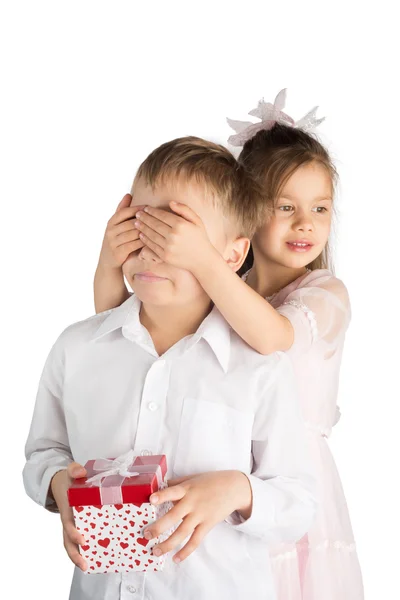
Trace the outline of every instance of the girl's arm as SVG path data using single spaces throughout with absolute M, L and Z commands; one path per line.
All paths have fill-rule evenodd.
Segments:
M 129 298 L 130 294 L 125 284 L 123 275 L 122 268 L 114 269 L 103 266 L 100 260 L 95 273 L 94 282 L 94 300 L 96 313 L 102 312 L 119 306 Z
M 125 284 L 122 270 L 122 266 L 130 254 L 142 248 L 143 244 L 139 238 L 137 229 L 134 227 L 136 212 L 144 207 L 138 206 L 131 206 L 132 198 L 131 194 L 126 194 L 118 206 L 115 213 L 108 222 L 94 279 L 94 300 L 96 313 L 105 311 L 117 307 L 129 298 L 130 294 Z
M 154 256 L 171 265 L 191 271 L 228 322 L 241 338 L 261 354 L 269 354 L 275 351 L 305 351 L 317 340 L 322 343 L 326 357 L 333 356 L 347 329 L 351 315 L 348 293 L 343 283 L 326 270 L 316 270 L 304 278 L 301 285 L 290 293 L 278 309 L 274 309 L 269 303 L 237 276 L 236 272 L 240 266 L 239 255 L 237 263 L 231 260 L 229 265 L 210 242 L 201 219 L 187 205 L 171 202 L 170 206 L 175 214 L 149 206 L 137 213 L 135 226 L 140 232 L 140 238 Z
M 138 213 L 135 226 L 139 229 L 142 241 L 157 257 L 169 264 L 191 271 L 230 325 L 244 341 L 261 354 L 268 354 L 278 351 L 287 351 L 294 341 L 294 332 L 290 321 L 276 310 L 263 298 L 246 284 L 226 262 L 210 242 L 201 219 L 186 205 L 171 202 L 171 209 L 183 217 L 156 208 L 148 207 Z
M 278 312 L 261 296 L 244 282 L 227 264 L 220 254 L 215 250 L 207 260 L 199 262 L 196 266 L 193 273 L 201 285 L 230 325 L 243 340 L 258 352 L 265 355 L 278 351 L 286 351 L 292 346 L 294 338 L 293 328 L 289 320 Z

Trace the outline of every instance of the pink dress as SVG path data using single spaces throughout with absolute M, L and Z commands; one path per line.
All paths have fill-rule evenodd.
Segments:
M 295 336 L 293 345 L 288 352 L 296 372 L 303 414 L 309 433 L 309 443 L 317 474 L 319 506 L 316 519 L 308 534 L 296 544 L 287 544 L 272 548 L 271 555 L 278 600 L 362 600 L 364 596 L 361 572 L 357 556 L 349 514 L 342 486 L 327 440 L 340 415 L 337 405 L 338 381 L 344 340 L 351 316 L 349 299 L 345 285 L 327 270 L 308 271 L 268 300 L 278 312 L 288 318 L 293 325 Z

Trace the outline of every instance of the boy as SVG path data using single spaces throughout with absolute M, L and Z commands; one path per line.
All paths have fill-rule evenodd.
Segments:
M 28 495 L 50 510 L 59 510 L 63 524 L 66 550 L 76 566 L 70 598 L 74 600 L 113 600 L 139 598 L 155 600 L 274 599 L 267 543 L 299 539 L 308 529 L 314 514 L 313 481 L 306 452 L 306 436 L 298 409 L 289 360 L 280 352 L 267 357 L 257 354 L 231 330 L 191 273 L 148 257 L 138 248 L 124 261 L 123 272 L 134 293 L 123 305 L 66 328 L 53 346 L 43 372 L 26 449 L 27 463 L 23 474 Z M 81 465 L 91 458 L 120 456 L 132 448 L 139 455 L 166 453 L 169 467 L 170 487 L 151 498 L 154 503 L 169 499 L 175 503 L 173 509 L 144 533 L 151 539 L 175 524 L 180 525 L 168 540 L 154 549 L 155 554 L 171 551 L 174 561 L 162 572 L 85 575 L 86 566 L 76 546 L 84 541 L 75 528 L 65 496 L 71 477 L 86 474 Z M 167 208 L 171 200 L 187 203 L 201 218 L 211 242 L 235 272 L 241 267 L 249 248 L 249 239 L 262 218 L 264 201 L 257 188 L 226 149 L 197 138 L 182 138 L 168 143 L 153 151 L 140 167 L 132 188 L 134 205 Z

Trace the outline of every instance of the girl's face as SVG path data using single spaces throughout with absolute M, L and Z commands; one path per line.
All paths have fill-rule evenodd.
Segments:
M 302 268 L 310 263 L 320 255 L 327 243 L 330 231 L 332 218 L 332 182 L 329 174 L 325 168 L 318 163 L 314 162 L 297 169 L 287 182 L 275 202 L 273 216 L 256 233 L 252 242 L 254 250 L 270 261 L 289 268 Z

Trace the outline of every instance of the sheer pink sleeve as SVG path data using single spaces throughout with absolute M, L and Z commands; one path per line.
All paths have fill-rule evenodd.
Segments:
M 288 318 L 294 329 L 294 342 L 290 351 L 305 351 L 314 343 L 319 341 L 333 348 L 343 336 L 348 326 L 351 315 L 350 303 L 346 287 L 342 282 L 327 271 L 320 270 L 312 272 L 303 280 L 298 288 L 290 292 L 283 302 L 277 309 L 279 313 Z

